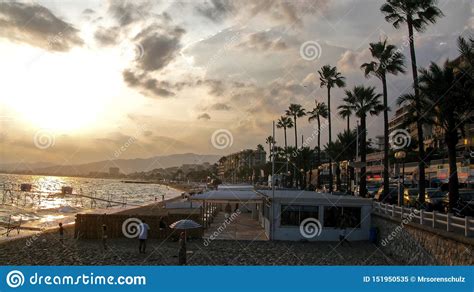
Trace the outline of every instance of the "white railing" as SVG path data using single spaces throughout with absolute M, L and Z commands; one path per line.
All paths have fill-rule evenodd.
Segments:
M 374 202 L 373 208 L 373 212 L 379 214 L 387 215 L 393 218 L 397 218 L 406 221 L 406 223 L 417 223 L 425 226 L 429 226 L 435 229 L 442 229 L 449 232 L 462 233 L 467 237 L 474 237 L 474 219 L 468 216 L 464 217 L 459 217 L 455 216 L 451 213 L 446 214 L 440 213 L 436 211 L 430 212 L 424 210 L 420 210 L 410 207 L 399 206 L 377 202 Z

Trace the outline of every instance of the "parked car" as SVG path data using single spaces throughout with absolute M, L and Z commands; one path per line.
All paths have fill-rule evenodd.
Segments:
M 443 201 L 447 196 L 447 192 L 441 190 L 437 188 L 428 188 L 426 189 L 425 198 L 425 202 L 426 210 L 429 211 L 442 211 L 444 210 L 443 205 Z
M 389 190 L 388 194 L 385 194 L 383 185 L 381 186 L 375 194 L 374 199 L 375 200 L 379 202 L 393 204 L 397 204 L 398 202 L 398 198 L 399 190 L 403 195 L 404 188 L 401 184 L 400 186 L 400 190 L 397 185 L 392 184 L 390 185 L 389 186 Z
M 459 190 L 459 198 L 455 205 L 453 209 L 453 213 L 457 216 L 474 216 L 474 191 L 473 189 L 470 189 L 466 190 Z M 449 193 L 448 193 L 442 202 L 443 208 L 446 213 L 448 212 L 449 198 Z
M 366 188 L 367 192 L 366 193 L 368 198 L 373 198 L 375 194 L 378 190 L 380 188 L 380 184 L 368 184 Z M 360 186 L 357 186 L 355 190 L 354 195 L 359 196 L 360 196 Z
M 403 198 L 403 202 L 404 206 L 408 206 L 413 207 L 417 206 L 418 194 L 418 188 L 404 188 Z

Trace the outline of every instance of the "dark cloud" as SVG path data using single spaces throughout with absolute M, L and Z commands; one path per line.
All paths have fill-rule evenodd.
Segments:
M 207 113 L 202 113 L 204 114 L 200 114 L 197 118 L 199 120 L 210 120 L 211 118 L 211 116 Z
M 151 25 L 139 33 L 134 40 L 140 43 L 143 49 L 143 56 L 136 61 L 139 68 L 145 71 L 155 71 L 161 69 L 170 63 L 175 57 L 178 51 L 181 47 L 180 41 L 181 37 L 186 31 L 182 28 L 177 26 L 175 27 L 167 27 L 165 28 L 158 25 Z
M 108 11 L 112 16 L 121 26 L 125 26 L 130 24 L 134 22 L 142 20 L 148 17 L 153 6 L 153 1 L 140 1 L 114 0 L 110 0 L 109 3 Z
M 236 8 L 231 0 L 212 0 L 209 2 L 205 2 L 196 6 L 196 10 L 201 14 L 207 18 L 215 22 L 219 22 L 223 20 L 226 16 L 233 13 Z
M 55 51 L 67 51 L 73 47 L 82 45 L 83 41 L 78 35 L 79 31 L 70 24 L 62 20 L 56 16 L 48 9 L 37 4 L 33 4 L 10 2 L 5 3 L 0 3 L 0 36 L 15 41 L 25 43 L 48 50 Z
M 95 11 L 92 9 L 86 8 L 88 9 L 83 10 L 82 14 L 84 15 L 88 15 L 95 14 Z
M 214 110 L 223 111 L 227 111 L 231 109 L 231 107 L 224 103 L 216 103 L 212 105 L 209 109 Z
M 149 97 L 156 98 L 162 98 L 171 97 L 176 94 L 171 90 L 171 86 L 168 82 L 164 81 L 158 81 L 157 79 L 150 77 L 145 74 L 141 74 L 137 75 L 133 72 L 129 70 L 125 70 L 123 73 L 123 77 L 126 84 L 127 84 L 131 87 L 139 89 L 143 94 Z
M 243 0 L 239 1 L 225 0 L 212 0 L 198 4 L 195 8 L 198 13 L 214 22 L 221 22 L 228 18 L 235 17 L 240 17 L 244 19 L 248 19 L 260 15 L 268 16 L 274 21 L 278 23 L 293 24 L 302 25 L 302 16 L 309 14 L 313 14 L 317 11 L 321 12 L 326 10 L 328 0 L 307 0 L 293 1 L 281 0 L 277 1 L 273 0 Z
M 120 29 L 117 27 L 104 28 L 99 26 L 94 35 L 94 37 L 99 44 L 103 46 L 108 46 L 115 45 L 117 42 L 119 35 Z

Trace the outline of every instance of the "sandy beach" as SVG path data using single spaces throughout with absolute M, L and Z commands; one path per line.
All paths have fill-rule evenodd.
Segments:
M 49 231 L 37 235 L 0 244 L 0 265 L 178 265 L 178 243 L 173 241 L 149 240 L 146 254 L 138 254 L 138 240 L 132 239 L 114 239 L 108 241 L 108 250 L 103 250 L 101 240 L 77 240 L 73 238 L 73 227 L 67 227 L 64 243 L 60 242 L 56 231 Z M 351 247 L 347 246 L 340 247 L 337 242 L 319 242 L 315 243 L 271 241 L 250 241 L 216 240 L 205 246 L 202 240 L 195 239 L 188 242 L 188 261 L 188 265 L 342 265 L 386 265 L 397 264 L 392 259 L 388 258 L 375 246 L 367 242 L 353 242 Z

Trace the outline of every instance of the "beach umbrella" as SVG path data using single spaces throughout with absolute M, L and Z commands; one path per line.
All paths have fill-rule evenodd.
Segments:
M 170 225 L 170 228 L 176 229 L 180 229 L 184 230 L 185 234 L 185 241 L 186 239 L 186 230 L 189 229 L 194 229 L 202 227 L 200 224 L 192 220 L 188 219 L 184 219 L 175 222 Z
M 189 229 L 193 229 L 202 227 L 200 224 L 192 220 L 188 219 L 184 219 L 175 222 L 170 225 L 170 228 L 177 229 L 182 229 L 184 230 Z

